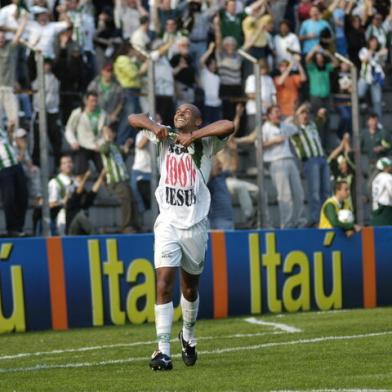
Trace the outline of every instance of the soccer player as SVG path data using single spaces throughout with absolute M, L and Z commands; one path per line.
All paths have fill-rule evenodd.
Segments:
M 207 217 L 210 206 L 210 196 L 206 183 L 209 178 L 213 157 L 223 146 L 226 139 L 233 131 L 234 127 L 231 121 L 221 120 L 201 128 L 202 121 L 200 112 L 197 107 L 191 104 L 182 104 L 176 111 L 174 117 L 175 133 L 165 126 L 153 121 L 143 114 L 134 114 L 128 117 L 130 125 L 138 130 L 145 129 L 145 135 L 153 142 L 158 144 L 160 171 L 161 175 L 159 184 L 155 193 L 160 211 L 154 227 L 155 239 L 155 253 L 154 257 L 157 279 L 157 295 L 155 309 L 155 318 L 158 343 L 158 350 L 153 353 L 149 366 L 154 370 L 172 370 L 172 361 L 170 355 L 170 340 L 173 316 L 173 304 L 172 299 L 177 269 L 180 267 L 181 301 L 183 320 L 183 327 L 179 334 L 182 351 L 182 359 L 187 366 L 193 366 L 197 360 L 195 330 L 195 325 L 199 305 L 198 284 L 203 268 L 208 236 L 207 231 L 208 224 Z

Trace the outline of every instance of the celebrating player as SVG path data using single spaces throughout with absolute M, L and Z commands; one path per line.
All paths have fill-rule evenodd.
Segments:
M 180 267 L 181 297 L 181 304 L 183 319 L 183 327 L 179 334 L 182 351 L 182 359 L 187 366 L 193 366 L 197 360 L 195 330 L 195 325 L 199 305 L 198 284 L 203 268 L 208 236 L 207 231 L 208 222 L 207 217 L 210 205 L 210 196 L 206 183 L 209 178 L 213 157 L 223 146 L 227 136 L 233 132 L 234 128 L 231 121 L 221 120 L 201 128 L 202 121 L 200 112 L 196 106 L 189 104 L 183 104 L 177 108 L 174 118 L 175 133 L 166 126 L 156 123 L 143 114 L 134 114 L 129 117 L 129 122 L 135 129 L 145 129 L 146 136 L 153 142 L 159 144 L 159 164 L 161 176 L 159 184 L 155 193 L 160 212 L 154 226 L 155 240 L 155 253 L 154 258 L 157 280 L 157 295 L 155 309 L 155 319 L 158 344 L 158 350 L 153 353 L 149 366 L 154 370 L 172 370 L 172 361 L 170 355 L 170 340 L 173 316 L 173 305 L 172 298 L 177 268 Z

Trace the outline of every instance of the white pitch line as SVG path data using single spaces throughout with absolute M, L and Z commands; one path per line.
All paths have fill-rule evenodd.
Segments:
M 285 346 L 318 343 L 328 341 L 347 340 L 351 340 L 372 337 L 378 337 L 392 334 L 392 331 L 385 331 L 385 332 L 340 336 L 329 336 L 307 339 L 303 339 L 283 342 L 265 343 L 256 345 L 236 347 L 227 348 L 208 351 L 200 351 L 199 355 L 213 355 L 225 353 L 260 349 L 281 346 Z M 0 368 L 0 373 L 23 372 L 55 369 L 70 368 L 78 368 L 100 366 L 104 366 L 114 364 L 124 364 L 133 362 L 146 361 L 149 359 L 143 356 L 144 357 L 132 357 L 123 359 L 111 360 L 96 362 L 84 362 L 78 363 L 56 364 L 52 365 L 46 364 L 40 364 L 30 367 L 8 368 Z M 171 356 L 174 358 L 179 358 L 181 354 L 176 354 Z
M 123 347 L 124 348 L 138 346 L 155 344 L 156 340 L 151 341 L 143 341 L 128 343 L 122 343 L 106 345 L 94 346 L 89 346 L 77 348 L 61 349 L 39 352 L 20 353 L 16 354 L 11 354 L 0 356 L 0 361 L 5 360 L 18 359 L 23 358 L 40 356 L 49 355 L 54 355 L 67 353 L 84 352 Z M 255 337 L 267 335 L 278 335 L 284 332 L 260 332 L 258 333 L 240 334 L 236 334 L 217 336 L 209 336 L 201 337 L 197 338 L 198 341 L 203 340 L 226 339 Z M 173 339 L 170 341 L 174 342 L 179 339 Z
M 271 326 L 275 329 L 278 329 L 285 332 L 291 333 L 295 333 L 302 332 L 302 330 L 298 328 L 281 323 L 269 322 L 258 319 L 254 317 L 248 317 L 250 318 L 245 318 L 244 321 L 248 322 L 248 323 L 260 325 Z
M 283 390 L 269 391 L 272 392 L 391 392 L 391 390 L 379 389 L 310 389 L 308 390 Z

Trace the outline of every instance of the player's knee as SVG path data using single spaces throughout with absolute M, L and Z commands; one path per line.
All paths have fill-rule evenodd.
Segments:
M 157 294 L 158 298 L 162 299 L 166 299 L 171 300 L 172 293 L 173 289 L 173 284 L 170 282 L 164 279 L 160 279 L 157 283 Z
M 193 302 L 197 299 L 198 295 L 198 291 L 197 288 L 189 287 L 185 287 L 187 288 L 182 288 L 182 293 L 186 300 L 192 302 Z

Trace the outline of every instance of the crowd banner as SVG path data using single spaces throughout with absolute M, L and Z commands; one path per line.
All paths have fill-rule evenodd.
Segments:
M 392 305 L 392 254 L 390 246 L 392 242 L 392 228 L 367 228 L 347 239 L 342 231 L 309 229 L 210 232 L 204 271 L 200 281 L 200 318 L 218 318 L 243 315 L 259 315 L 271 312 L 292 312 Z M 154 239 L 152 234 L 135 235 L 120 235 L 10 239 L 0 239 L 0 333 L 50 329 L 63 330 L 70 328 L 110 325 L 137 324 L 154 321 L 155 273 L 153 263 L 153 251 Z M 178 282 L 175 291 L 175 320 L 181 317 Z

